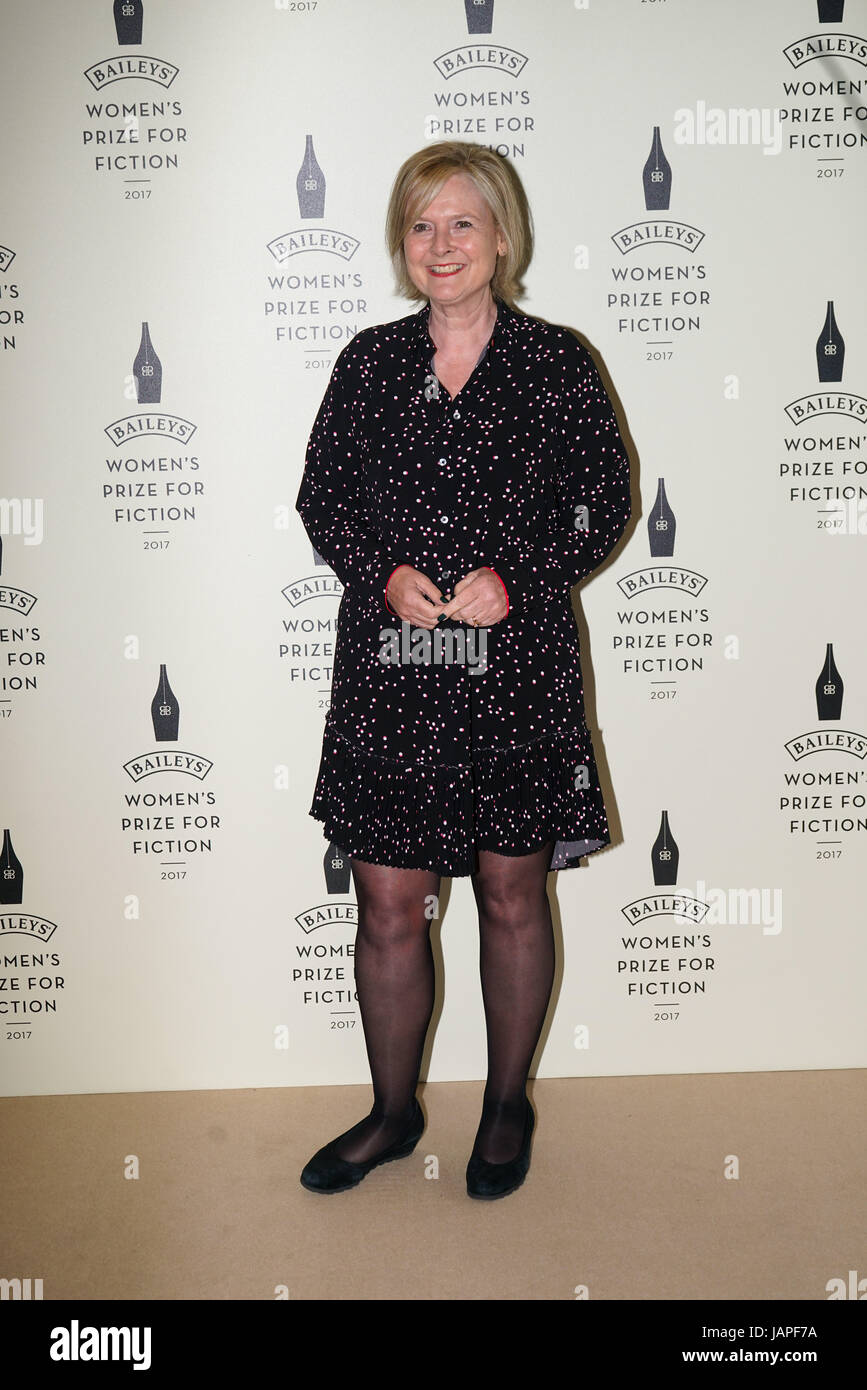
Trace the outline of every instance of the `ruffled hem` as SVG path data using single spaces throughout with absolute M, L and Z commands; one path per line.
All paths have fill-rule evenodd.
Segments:
M 430 870 L 449 877 L 469 876 L 476 867 L 475 853 L 481 849 L 509 856 L 528 854 L 555 840 L 550 871 L 579 867 L 583 859 L 612 843 L 590 737 L 586 726 L 538 738 L 527 744 L 478 751 L 471 763 L 439 764 L 387 758 L 365 752 L 326 721 L 321 761 L 309 816 L 323 823 L 325 837 L 348 856 L 389 866 Z

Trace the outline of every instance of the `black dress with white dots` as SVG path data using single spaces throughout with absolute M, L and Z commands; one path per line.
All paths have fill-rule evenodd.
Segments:
M 591 355 L 570 333 L 499 303 L 489 345 L 463 389 L 452 399 L 433 375 L 428 305 L 412 316 L 361 331 L 340 353 L 312 431 L 296 506 L 312 544 L 344 584 L 338 615 L 332 689 L 310 816 L 324 823 L 324 835 L 348 856 L 379 864 L 465 876 L 475 871 L 477 849 L 516 857 L 556 841 L 550 869 L 570 868 L 611 842 L 584 706 L 578 630 L 571 605 L 571 587 L 603 563 L 630 518 L 629 464 L 613 409 Z M 483 630 L 453 619 L 431 633 L 403 622 L 384 603 L 386 584 L 400 563 L 420 569 L 445 594 L 468 572 L 489 565 L 505 585 L 510 606 L 504 619 Z

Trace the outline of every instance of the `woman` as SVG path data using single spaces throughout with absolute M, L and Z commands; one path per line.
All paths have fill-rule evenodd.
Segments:
M 416 314 L 360 332 L 340 354 L 311 435 L 297 506 L 311 541 L 345 586 L 339 612 L 331 702 L 311 812 L 351 862 L 359 914 L 354 973 L 374 1089 L 371 1113 L 316 1153 L 300 1177 L 309 1190 L 331 1193 L 355 1186 L 376 1165 L 410 1154 L 425 1128 L 415 1091 L 435 993 L 429 922 L 442 875 L 470 876 L 479 914 L 481 975 L 489 1064 L 481 1117 L 467 1169 L 468 1195 L 490 1199 L 515 1191 L 527 1174 L 534 1115 L 525 1088 L 554 982 L 554 940 L 545 879 L 611 842 L 584 712 L 577 626 L 571 608 L 570 587 L 601 565 L 630 517 L 629 465 L 609 400 L 589 353 L 566 331 L 522 314 L 512 306 L 532 249 L 529 212 L 516 176 L 502 158 L 484 147 L 454 142 L 431 145 L 409 158 L 397 174 L 387 216 L 388 241 L 401 291 L 425 306 Z M 484 660 L 467 659 L 468 635 L 484 642 Z

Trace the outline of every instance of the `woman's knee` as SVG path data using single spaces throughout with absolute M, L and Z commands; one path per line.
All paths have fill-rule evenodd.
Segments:
M 430 928 L 430 918 L 426 915 L 425 904 L 418 901 L 416 897 L 379 899 L 376 894 L 359 895 L 358 934 L 368 945 L 398 948 L 403 945 L 414 943 L 428 933 Z
M 530 918 L 534 918 L 547 902 L 547 862 L 544 856 L 521 856 L 510 859 L 503 856 L 480 856 L 479 868 L 472 878 L 473 891 L 480 913 L 488 919 L 519 926 Z
M 436 895 L 439 889 L 439 877 L 432 872 L 399 869 L 351 860 L 358 907 L 359 936 L 372 945 L 397 945 L 415 940 L 429 931 L 431 919 L 436 909 Z

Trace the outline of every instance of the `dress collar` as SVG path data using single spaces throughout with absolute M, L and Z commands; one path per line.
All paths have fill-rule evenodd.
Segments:
M 514 339 L 518 320 L 522 316 L 519 312 L 511 308 L 502 300 L 495 296 L 497 311 L 497 317 L 487 349 L 489 356 L 495 353 Z M 414 330 L 420 359 L 427 365 L 433 354 L 433 342 L 429 334 L 430 304 L 428 301 L 415 315 L 410 317 L 410 323 Z

